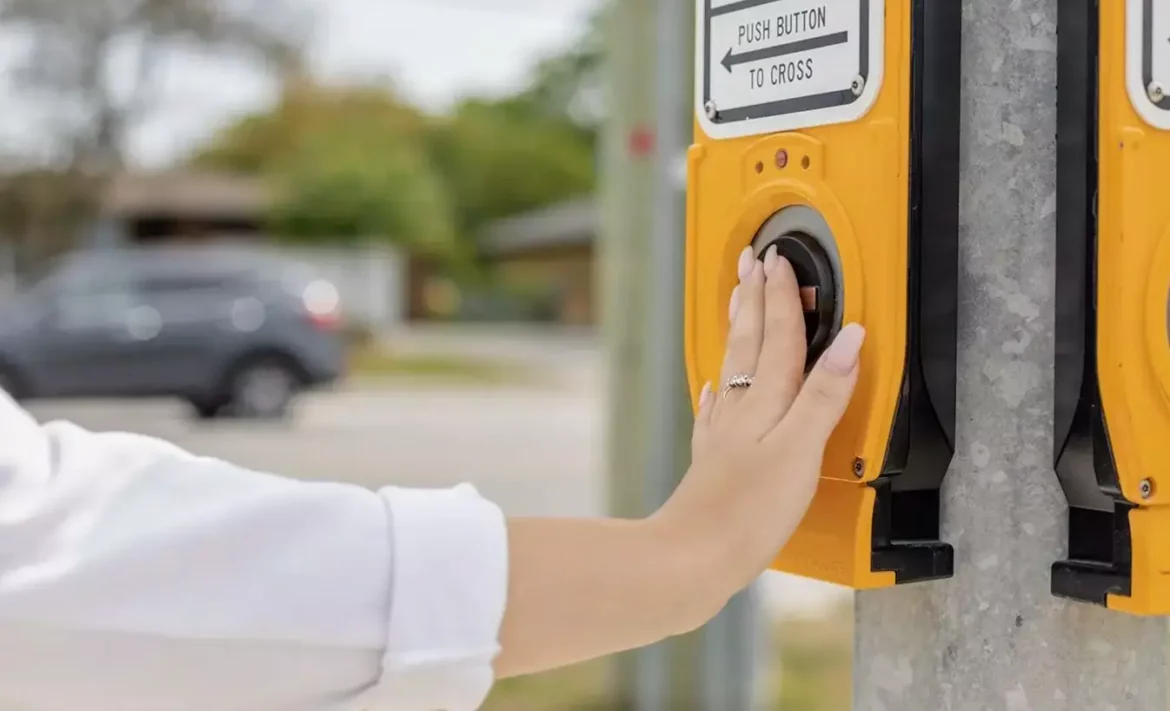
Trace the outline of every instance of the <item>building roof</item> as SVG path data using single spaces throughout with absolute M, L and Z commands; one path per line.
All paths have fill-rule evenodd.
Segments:
M 225 173 L 195 172 L 177 172 L 126 174 L 116 177 L 108 188 L 104 203 L 107 213 L 115 217 L 126 218 L 147 215 L 164 215 L 168 217 L 202 219 L 210 218 L 251 220 L 261 217 L 269 208 L 271 196 L 261 180 Z
M 536 249 L 589 245 L 593 243 L 600 229 L 600 209 L 593 195 L 559 203 L 498 221 L 489 226 L 479 238 L 479 247 L 485 254 L 498 255 Z

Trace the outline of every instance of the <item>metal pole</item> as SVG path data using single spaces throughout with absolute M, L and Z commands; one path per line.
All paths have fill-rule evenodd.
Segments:
M 673 167 L 689 142 L 685 121 L 688 54 L 684 48 L 687 13 L 679 0 L 655 0 L 654 4 L 654 31 L 642 40 L 654 47 L 654 174 L 649 258 L 642 271 L 648 282 L 649 319 L 645 333 L 647 361 L 644 393 L 648 427 L 644 511 L 653 511 L 666 502 L 690 462 L 681 443 L 688 441 L 693 420 L 689 416 L 688 392 L 682 350 L 683 334 L 682 305 L 685 250 L 685 185 L 679 186 Z M 686 646 L 695 640 L 673 640 L 645 650 L 642 655 L 638 689 L 638 711 L 667 711 L 678 706 L 671 701 L 677 696 L 694 695 L 696 678 L 693 659 L 688 659 Z
M 599 243 L 600 250 L 598 284 L 601 303 L 603 333 L 608 357 L 607 447 L 610 514 L 621 517 L 646 516 L 646 504 L 648 411 L 643 384 L 647 373 L 648 283 L 645 272 L 653 226 L 654 163 L 644 149 L 631 150 L 644 144 L 644 136 L 655 119 L 654 80 L 654 0 L 612 0 L 605 19 L 607 36 L 608 114 L 603 133 L 601 196 L 603 223 Z M 612 665 L 611 706 L 616 709 L 645 708 L 639 701 L 648 694 L 647 669 L 665 668 L 654 654 L 639 651 L 615 656 Z
M 603 269 L 602 284 L 607 340 L 611 354 L 610 394 L 611 510 L 619 516 L 646 515 L 669 498 L 688 465 L 692 420 L 683 357 L 683 298 L 685 259 L 685 179 L 679 170 L 692 139 L 694 0 L 618 0 L 610 16 L 610 117 L 605 140 Z M 747 711 L 752 705 L 753 654 L 759 641 L 752 597 L 738 596 L 718 619 L 701 632 L 618 658 L 615 707 L 648 711 L 703 708 L 712 711 Z
M 956 577 L 951 581 L 858 594 L 854 667 L 855 711 L 1000 709 L 1009 711 L 1154 710 L 1170 705 L 1166 622 L 1135 618 L 1051 597 L 1048 570 L 1064 549 L 1066 504 L 1051 466 L 1052 438 L 1056 163 L 1057 0 L 1000 3 L 965 0 L 964 23 L 961 233 L 958 454 L 944 490 L 944 537 L 956 546 Z

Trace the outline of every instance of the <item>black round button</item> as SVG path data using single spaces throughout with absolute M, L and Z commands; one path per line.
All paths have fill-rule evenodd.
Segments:
M 804 305 L 806 333 L 808 348 L 807 365 L 811 367 L 828 345 L 837 328 L 835 321 L 837 286 L 830 257 L 818 241 L 809 235 L 799 232 L 792 232 L 782 236 L 768 245 L 760 254 L 761 260 L 774 245 L 780 256 L 784 257 L 791 263 L 801 290 L 801 298 Z

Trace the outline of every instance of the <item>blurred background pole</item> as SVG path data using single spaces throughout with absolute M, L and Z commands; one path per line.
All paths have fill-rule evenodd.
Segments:
M 688 465 L 692 419 L 682 350 L 685 243 L 685 153 L 693 138 L 694 0 L 617 0 L 608 19 L 610 59 L 610 116 L 604 143 L 603 189 L 602 286 L 605 337 L 610 356 L 610 502 L 614 515 L 637 516 L 651 513 L 671 494 Z M 766 623 L 756 618 L 752 597 L 748 594 L 735 598 L 718 619 L 699 633 L 616 659 L 614 689 L 616 706 L 641 711 L 671 711 L 682 708 L 715 711 L 747 711 L 753 707 L 753 680 L 759 635 Z
M 1084 709 L 1167 709 L 1170 696 L 1166 621 L 1161 619 L 1140 619 L 1086 605 L 1059 601 L 1049 594 L 1049 567 L 1065 550 L 1066 504 L 1052 469 L 1052 436 L 1056 166 L 1057 0 L 994 3 L 966 0 L 963 9 L 963 99 L 959 366 L 957 456 L 944 489 L 944 539 L 956 544 L 957 576 L 953 581 L 859 594 L 857 599 L 854 689 L 854 711 L 1004 709 L 1008 711 L 1070 711 Z M 1028 27 L 1025 37 L 1012 28 Z

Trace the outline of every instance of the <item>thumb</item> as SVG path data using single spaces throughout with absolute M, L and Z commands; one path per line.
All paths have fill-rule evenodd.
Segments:
M 865 336 L 864 328 L 857 324 L 850 324 L 841 330 L 807 378 L 804 385 L 784 419 L 786 423 L 800 431 L 802 440 L 821 442 L 827 441 L 847 409 L 857 381 L 859 356 Z

